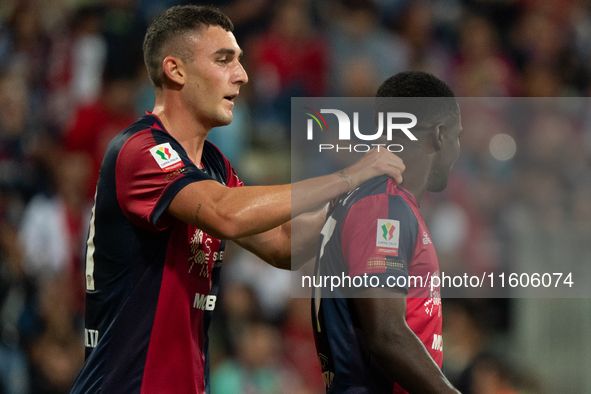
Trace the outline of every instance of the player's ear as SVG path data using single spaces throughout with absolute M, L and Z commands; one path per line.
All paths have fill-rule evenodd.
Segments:
M 440 123 L 435 126 L 432 133 L 431 132 L 432 145 L 434 150 L 437 151 L 441 150 L 443 143 L 443 135 L 446 131 L 444 125 Z
M 164 75 L 166 79 L 173 83 L 177 85 L 184 85 L 186 75 L 183 62 L 179 59 L 172 56 L 168 56 L 164 58 L 162 66 Z

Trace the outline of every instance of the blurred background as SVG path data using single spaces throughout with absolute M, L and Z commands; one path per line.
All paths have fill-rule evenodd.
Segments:
M 442 267 L 466 271 L 470 267 L 531 267 L 528 262 L 543 262 L 546 272 L 564 272 L 573 262 L 584 268 L 591 263 L 591 125 L 589 91 L 591 84 L 591 3 L 583 0 L 452 0 L 430 1 L 390 0 L 210 0 L 232 19 L 251 82 L 243 87 L 234 109 L 234 123 L 209 133 L 211 141 L 220 147 L 248 186 L 290 182 L 290 98 L 294 96 L 373 96 L 381 81 L 402 70 L 427 70 L 447 82 L 460 97 L 580 97 L 573 101 L 563 101 L 559 111 L 546 111 L 519 128 L 505 126 L 493 109 L 482 109 L 465 118 L 462 154 L 446 192 L 427 197 L 422 206 Z M 0 394 L 66 393 L 83 362 L 84 271 L 83 256 L 92 199 L 103 153 L 111 138 L 153 106 L 154 94 L 143 64 L 141 49 L 146 27 L 159 12 L 170 6 L 189 2 L 171 0 L 1 0 L 0 5 Z M 591 393 L 591 302 L 586 299 L 445 299 L 444 303 L 444 370 L 463 393 L 486 394 L 537 393 Z M 230 245 L 224 260 L 224 283 L 211 332 L 212 394 L 324 393 L 311 330 L 309 300 L 290 298 L 290 273 L 273 269 L 246 252 Z

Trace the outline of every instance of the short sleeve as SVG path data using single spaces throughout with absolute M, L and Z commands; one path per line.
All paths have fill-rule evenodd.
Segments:
M 122 147 L 117 159 L 116 170 L 116 178 L 117 198 L 120 206 L 125 215 L 136 225 L 151 230 L 162 230 L 171 225 L 173 218 L 166 211 L 172 200 L 181 189 L 191 183 L 206 180 L 214 179 L 193 164 L 180 144 L 164 131 L 152 129 L 148 129 L 132 135 Z
M 244 184 L 239 178 L 236 172 L 229 162 L 224 158 L 225 159 L 228 177 L 227 178 L 227 182 L 226 182 L 228 187 L 240 187 L 244 186 Z
M 224 172 L 226 177 L 224 181 L 226 186 L 231 187 L 241 187 L 245 185 L 239 178 L 235 170 L 231 165 L 229 161 L 222 153 L 219 148 L 210 142 L 206 140 L 205 145 L 206 147 L 210 147 L 213 149 L 208 150 L 210 153 L 209 157 L 214 161 L 219 162 L 223 167 Z M 205 155 L 205 148 L 204 153 Z
M 341 238 L 341 246 L 344 259 L 349 268 L 349 276 L 353 277 L 362 275 L 377 276 L 381 284 L 400 283 L 399 288 L 408 293 L 408 264 L 412 259 L 418 232 L 418 222 L 411 209 L 402 197 L 383 193 L 364 198 L 351 206 L 343 223 Z M 404 280 L 397 279 L 404 276 Z

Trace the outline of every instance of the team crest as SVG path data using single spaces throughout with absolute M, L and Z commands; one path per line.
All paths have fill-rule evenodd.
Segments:
M 150 152 L 162 170 L 166 172 L 175 170 L 180 168 L 184 165 L 181 159 L 176 151 L 171 147 L 170 143 L 164 143 L 154 147 L 150 149 Z
M 400 227 L 400 223 L 398 220 L 382 219 L 378 219 L 377 222 L 376 245 L 376 253 L 379 254 L 394 256 L 398 256 Z

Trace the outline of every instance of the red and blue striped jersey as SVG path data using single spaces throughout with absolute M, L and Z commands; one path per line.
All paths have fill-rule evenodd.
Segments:
M 242 186 L 232 167 L 217 148 L 206 140 L 199 169 L 189 158 L 182 146 L 169 134 L 156 116 L 147 114 L 115 137 L 109 145 L 100 170 L 86 251 L 86 300 L 85 331 L 86 361 L 73 386 L 71 393 L 209 393 L 208 337 L 207 332 L 216 302 L 218 282 L 225 243 L 170 215 L 166 209 L 178 192 L 187 185 L 204 180 L 213 180 L 230 187 Z
M 368 181 L 354 191 L 343 196 L 329 213 L 321 237 L 321 244 L 315 267 L 316 282 L 312 304 L 312 317 L 318 355 L 321 364 L 327 392 L 331 394 L 396 394 L 405 392 L 385 371 L 371 355 L 366 344 L 360 321 L 353 299 L 356 291 L 372 286 L 395 288 L 406 293 L 407 308 L 406 323 L 422 342 L 433 359 L 441 369 L 442 361 L 441 329 L 442 325 L 440 287 L 430 290 L 429 282 L 433 276 L 439 276 L 439 265 L 429 233 L 413 196 L 385 175 Z M 351 285 L 341 286 L 331 291 L 330 284 L 321 286 L 320 278 L 344 276 L 354 279 Z

